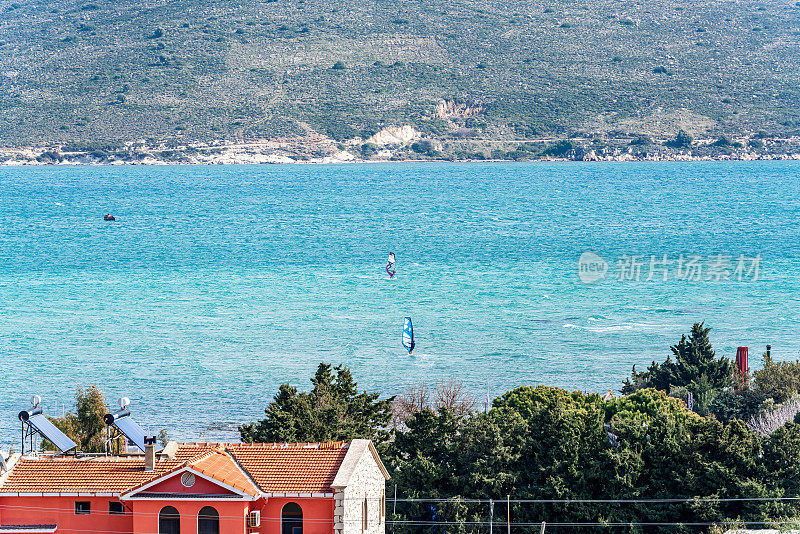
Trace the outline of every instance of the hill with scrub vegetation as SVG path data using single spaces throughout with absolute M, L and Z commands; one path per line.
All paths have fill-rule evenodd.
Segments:
M 323 144 L 369 159 L 388 145 L 374 136 L 389 126 L 411 126 L 412 137 L 400 142 L 415 157 L 523 157 L 534 154 L 558 156 L 614 147 L 636 152 L 692 148 L 696 150 L 781 152 L 780 144 L 800 133 L 800 3 L 784 0 L 633 0 L 564 1 L 392 0 L 357 2 L 350 0 L 116 0 L 1 0 L 0 14 L 0 145 L 58 147 L 53 160 L 70 151 L 91 151 L 98 156 L 125 147 L 182 147 L 268 140 L 312 143 L 307 155 Z

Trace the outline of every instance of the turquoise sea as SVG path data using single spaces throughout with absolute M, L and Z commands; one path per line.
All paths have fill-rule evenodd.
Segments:
M 76 386 L 97 384 L 112 401 L 128 395 L 134 417 L 152 430 L 167 428 L 172 436 L 186 440 L 233 439 L 235 423 L 258 418 L 282 381 L 304 387 L 320 361 L 350 365 L 361 387 L 393 394 L 417 383 L 453 378 L 463 381 L 481 399 L 518 385 L 539 383 L 591 391 L 617 390 L 632 366 L 666 358 L 670 346 L 697 320 L 711 325 L 714 348 L 732 359 L 738 345 L 749 346 L 754 366 L 769 342 L 777 359 L 796 359 L 800 354 L 800 162 L 695 162 L 687 163 L 477 163 L 274 166 L 0 168 L 0 446 L 19 445 L 18 411 L 27 407 L 30 395 L 41 394 L 46 413 L 56 414 L 72 403 Z M 578 258 L 587 250 L 609 263 L 605 279 L 585 284 L 578 276 Z M 399 343 L 404 315 L 414 317 L 417 348 L 410 357 Z M 391 281 L 383 270 L 388 252 L 397 253 L 397 277 Z M 654 275 L 648 282 L 651 255 L 658 259 Z M 105 212 L 114 213 L 117 222 L 103 222 Z

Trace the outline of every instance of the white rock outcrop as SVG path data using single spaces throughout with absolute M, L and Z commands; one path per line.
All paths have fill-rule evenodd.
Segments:
M 400 127 L 396 126 L 388 126 L 370 137 L 366 142 L 372 143 L 378 146 L 397 145 L 402 145 L 410 143 L 421 138 L 422 134 L 409 125 L 405 125 Z
M 455 102 L 454 101 L 442 100 L 436 105 L 436 116 L 442 119 L 462 119 L 476 117 L 485 112 L 485 106 L 479 103 Z

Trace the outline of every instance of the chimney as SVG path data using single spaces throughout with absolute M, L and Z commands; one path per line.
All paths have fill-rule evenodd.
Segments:
M 144 440 L 145 444 L 145 463 L 144 467 L 145 471 L 153 471 L 155 466 L 155 448 L 156 438 L 155 436 L 149 437 L 145 436 Z
M 748 347 L 738 347 L 735 362 L 737 374 L 742 378 L 744 387 L 748 388 L 749 372 L 749 368 Z

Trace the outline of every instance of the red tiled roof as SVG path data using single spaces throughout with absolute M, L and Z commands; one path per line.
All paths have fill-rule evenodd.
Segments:
M 258 495 L 258 489 L 267 493 L 331 493 L 330 486 L 347 452 L 347 445 L 341 441 L 319 444 L 180 444 L 174 458 L 160 457 L 153 471 L 144 471 L 144 457 L 49 457 L 20 459 L 0 487 L 0 493 L 107 493 L 122 494 L 143 486 L 187 465 L 201 473 L 251 495 Z M 259 487 L 254 487 L 250 479 Z
M 144 471 L 144 457 L 93 457 L 85 458 L 63 457 L 45 457 L 36 459 L 23 458 L 15 465 L 4 484 L 0 488 L 0 493 L 84 492 L 109 493 L 121 493 L 131 488 L 158 478 L 183 464 L 180 460 L 163 459 L 157 462 L 154 471 Z
M 194 460 L 189 464 L 193 469 L 218 481 L 233 487 L 253 496 L 260 495 L 259 491 L 237 465 L 231 456 L 220 450 L 216 450 Z
M 228 446 L 227 450 L 247 472 L 256 484 L 266 493 L 332 493 L 331 485 L 347 451 L 347 445 L 343 442 L 331 442 L 320 444 L 233 444 Z

